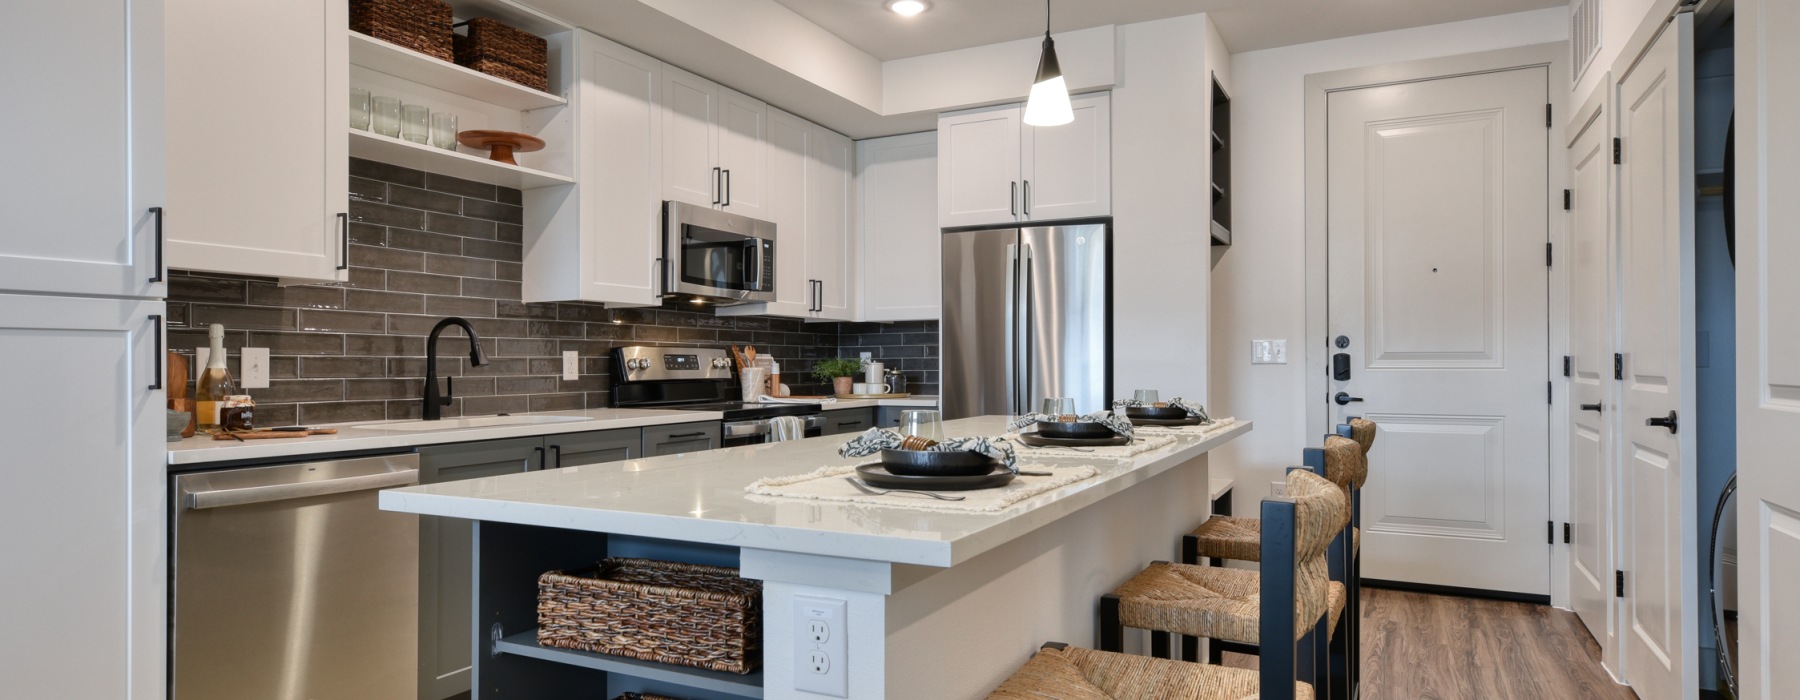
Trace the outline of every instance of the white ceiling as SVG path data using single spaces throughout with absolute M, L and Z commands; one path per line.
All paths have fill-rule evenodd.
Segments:
M 1058 32 L 1114 24 L 1126 24 L 1205 12 L 1214 20 L 1227 46 L 1233 53 L 1567 5 L 1569 0 L 1054 0 L 1053 29 Z M 884 61 L 1021 39 L 1044 33 L 1044 3 L 1040 0 L 931 0 L 931 10 L 909 19 L 885 10 L 884 0 L 775 0 L 791 10 L 877 58 Z

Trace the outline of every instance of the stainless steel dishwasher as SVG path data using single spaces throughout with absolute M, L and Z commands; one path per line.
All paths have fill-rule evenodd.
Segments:
M 417 694 L 418 516 L 379 511 L 377 490 L 418 483 L 418 455 L 406 454 L 183 474 L 175 477 L 172 508 L 172 629 L 171 697 L 175 700 L 411 699 Z

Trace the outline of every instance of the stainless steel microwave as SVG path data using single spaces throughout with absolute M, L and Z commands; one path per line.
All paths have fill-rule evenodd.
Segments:
M 663 208 L 664 232 L 664 295 L 722 305 L 774 301 L 776 224 L 740 215 L 673 201 L 665 201 Z

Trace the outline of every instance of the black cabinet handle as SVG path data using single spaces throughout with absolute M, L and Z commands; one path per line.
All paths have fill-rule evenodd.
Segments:
M 724 181 L 724 197 L 723 206 L 730 206 L 732 202 L 731 199 L 731 174 L 729 169 L 723 169 Z
M 1583 411 L 1590 411 L 1598 413 L 1603 412 L 1603 404 L 1599 403 L 1592 403 L 1590 404 L 1580 404 L 1579 409 Z
M 349 252 L 348 249 L 349 244 L 348 235 L 348 216 L 346 212 L 342 212 L 337 215 L 340 223 L 340 249 L 341 261 L 336 270 L 346 270 L 349 268 L 348 257 Z
M 165 281 L 165 252 L 164 215 L 163 207 L 149 207 L 150 213 L 154 220 L 154 273 L 149 279 L 149 283 L 161 283 Z
M 675 434 L 670 435 L 666 438 L 669 440 L 681 439 L 707 436 L 709 434 L 703 431 L 702 432 L 698 432 Z
M 1018 213 L 1018 182 L 1013 180 L 1010 184 L 1009 205 L 1009 214 L 1016 216 Z
M 716 205 L 721 204 L 723 187 L 722 186 L 721 175 L 722 169 L 718 167 L 713 167 L 713 177 L 714 197 L 712 204 Z
M 533 449 L 536 454 L 536 462 L 539 469 L 543 468 L 546 463 L 546 452 L 543 446 L 534 447 Z M 528 464 L 527 471 L 530 471 L 530 466 Z
M 560 445 L 550 445 L 549 449 L 553 452 L 554 456 L 552 462 L 554 466 L 549 468 L 554 468 L 558 469 L 562 468 L 562 449 Z
M 838 425 L 839 428 L 848 427 L 859 426 L 863 424 L 863 421 L 849 421 L 839 422 Z
M 152 331 L 155 337 L 155 353 L 153 357 L 153 372 L 154 382 L 148 386 L 148 390 L 153 391 L 163 390 L 165 382 L 166 363 L 162 328 L 164 319 L 163 315 L 157 314 L 149 316 L 152 326 Z
M 1678 433 L 1678 416 L 1676 411 L 1671 410 L 1666 417 L 1654 417 L 1646 419 L 1646 425 L 1653 427 L 1661 427 L 1665 428 L 1672 434 Z
M 1346 392 L 1338 392 L 1333 399 L 1339 405 L 1346 405 L 1353 402 L 1361 402 L 1365 400 L 1360 397 L 1355 397 L 1350 395 Z
M 1029 217 L 1031 212 L 1031 189 L 1029 180 L 1024 180 L 1022 190 L 1022 207 L 1026 216 Z

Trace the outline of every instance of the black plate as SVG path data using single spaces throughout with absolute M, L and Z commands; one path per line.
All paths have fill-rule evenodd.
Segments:
M 1044 437 L 1070 439 L 1104 439 L 1116 436 L 1114 432 L 1103 424 L 1091 422 L 1077 422 L 1041 421 L 1037 424 L 1037 432 Z
M 998 464 L 994 459 L 980 453 L 965 451 L 920 451 L 888 449 L 881 452 L 881 464 L 893 474 L 904 476 L 980 476 L 988 474 Z
M 971 476 L 912 476 L 893 474 L 881 464 L 867 464 L 856 467 L 858 477 L 868 485 L 876 488 L 939 491 L 955 491 L 997 488 L 1005 485 L 1014 479 L 1016 475 L 1002 466 L 996 466 L 988 473 Z
M 1133 416 L 1128 419 L 1136 426 L 1158 426 L 1175 427 L 1201 425 L 1201 420 L 1197 415 L 1180 419 L 1159 419 Z
M 1121 446 L 1131 444 L 1132 438 L 1115 434 L 1112 438 L 1090 439 L 1062 438 L 1044 436 L 1029 432 L 1019 434 L 1019 441 L 1027 445 L 1043 447 L 1094 447 Z
M 1175 406 L 1160 407 L 1146 406 L 1133 406 L 1126 409 L 1127 417 L 1133 419 L 1142 418 L 1166 420 L 1182 419 L 1189 417 L 1185 409 Z

